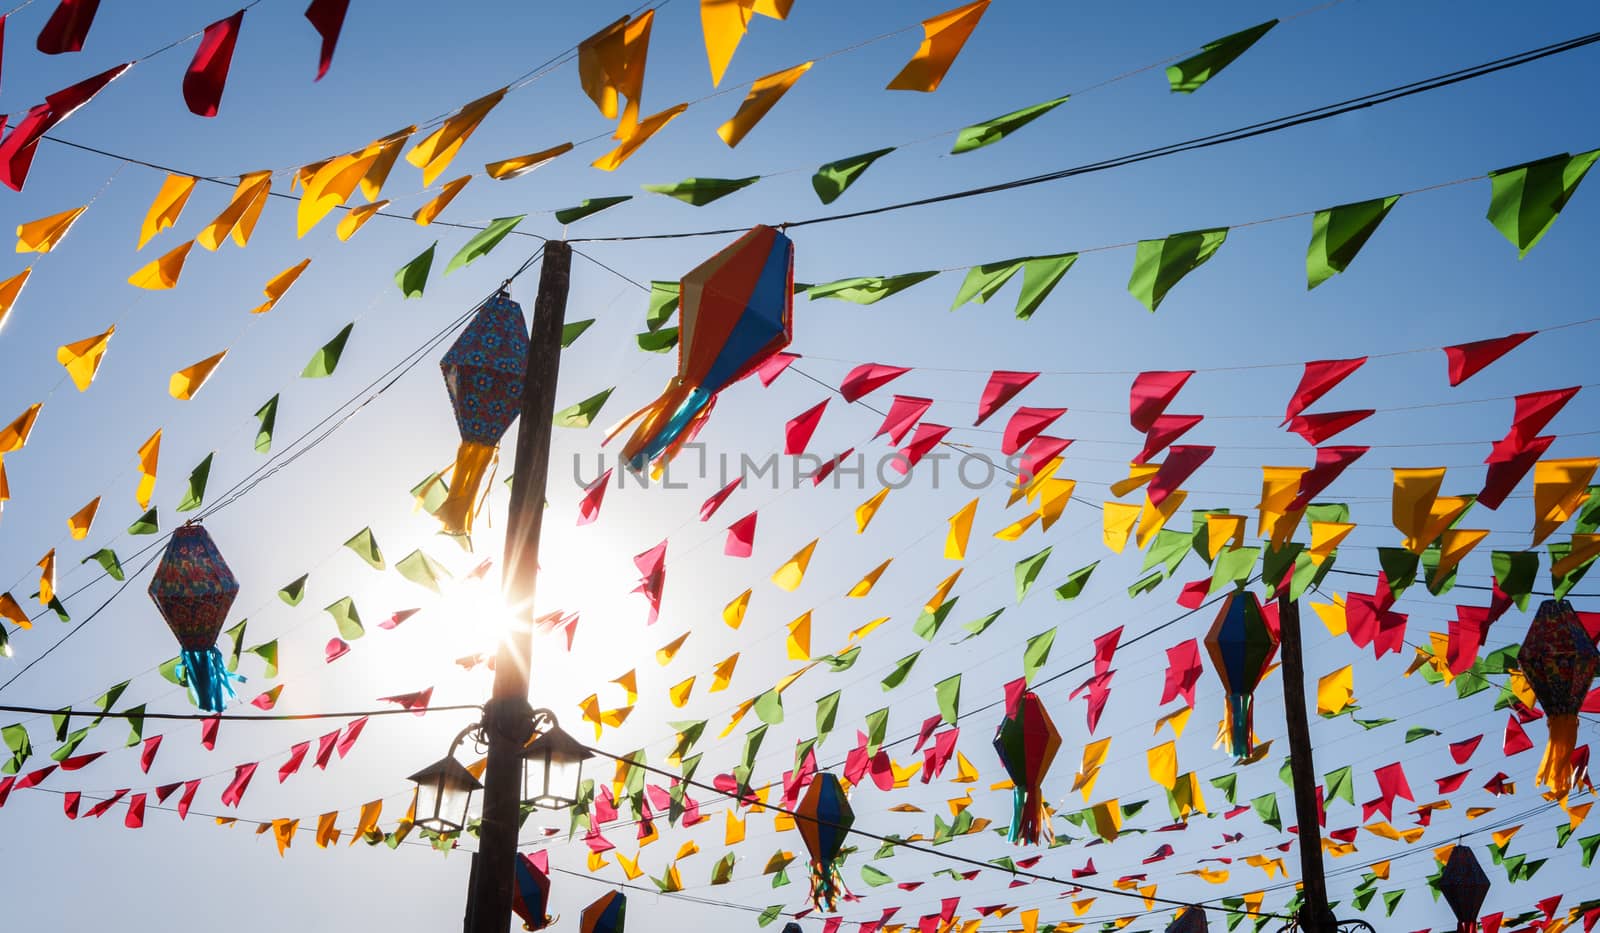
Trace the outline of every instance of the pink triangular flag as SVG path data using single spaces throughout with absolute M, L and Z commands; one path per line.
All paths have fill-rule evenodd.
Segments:
M 728 528 L 724 553 L 728 556 L 738 558 L 749 558 L 753 552 L 753 542 L 758 512 L 752 512 L 738 520 Z
M 784 454 L 789 455 L 796 455 L 804 453 L 809 442 L 821 420 L 829 401 L 826 397 L 823 401 L 788 421 L 785 428 L 785 439 Z
M 882 424 L 873 437 L 888 435 L 891 444 L 898 446 L 906 435 L 932 405 L 932 399 L 910 396 L 895 395 Z
M 1443 347 L 1447 356 L 1449 384 L 1453 387 L 1462 383 L 1520 345 L 1538 332 L 1534 331 L 1516 333 L 1506 336 Z
M 1143 449 L 1132 461 L 1137 464 L 1144 464 L 1202 421 L 1203 415 L 1167 415 L 1163 414 L 1154 420 L 1147 434 Z
M 1003 434 L 1001 451 L 1005 455 L 1010 456 L 1028 444 L 1069 410 L 1064 408 L 1036 408 L 1024 406 L 1019 408 L 1009 420 Z
M 840 386 L 840 392 L 845 401 L 852 403 L 908 372 L 910 368 L 874 363 L 865 363 L 854 368 L 845 377 Z
M 1301 476 L 1299 488 L 1296 498 L 1289 507 L 1290 513 L 1302 509 L 1325 490 L 1352 464 L 1371 448 L 1365 446 L 1331 446 L 1317 448 L 1315 465 Z
M 1170 448 L 1166 457 L 1149 484 L 1147 492 L 1151 504 L 1159 508 L 1168 496 L 1179 488 L 1215 451 L 1215 446 L 1199 445 L 1178 445 Z
M 1494 463 L 1514 460 L 1539 434 L 1580 390 L 1579 385 L 1568 388 L 1529 393 L 1516 396 L 1513 421 L 1507 435 L 1495 444 L 1485 463 Z
M 760 364 L 755 371 L 758 378 L 764 387 L 770 386 L 773 381 L 796 360 L 802 357 L 798 354 L 781 351 L 775 353 Z
M 1296 416 L 1289 421 L 1288 430 L 1301 436 L 1306 442 L 1314 447 L 1369 417 L 1376 412 L 1372 409 L 1365 409 Z
M 1019 469 L 1019 480 L 1026 481 L 1032 478 L 1042 468 L 1072 444 L 1074 440 L 1046 435 L 1040 435 L 1032 440 L 1023 456 Z
M 1040 375 L 1038 372 L 1027 372 L 998 370 L 993 372 L 980 398 L 978 416 L 973 426 L 981 425 L 984 421 L 1017 395 Z
M 909 444 L 899 450 L 899 456 L 890 461 L 890 468 L 903 475 L 909 474 L 912 468 L 934 447 L 939 444 L 950 431 L 950 427 L 929 423 L 918 424 L 916 431 Z
M 1283 423 L 1286 424 L 1310 405 L 1323 396 L 1367 361 L 1367 356 L 1348 359 L 1310 361 L 1305 364 L 1302 377 L 1286 409 Z
M 700 512 L 700 521 L 704 522 L 709 520 L 722 505 L 742 483 L 742 477 L 733 480 L 710 497 L 702 504 Z
M 1193 371 L 1149 371 L 1137 374 L 1130 392 L 1130 421 L 1133 427 L 1142 433 L 1148 432 L 1157 418 L 1162 414 L 1188 380 L 1193 375 Z
M 614 470 L 609 468 L 595 480 L 586 486 L 579 504 L 579 516 L 576 524 L 581 526 L 592 523 L 598 518 L 605 494 Z

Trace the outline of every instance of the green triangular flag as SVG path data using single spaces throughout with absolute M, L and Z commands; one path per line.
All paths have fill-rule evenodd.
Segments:
M 1239 547 L 1221 551 L 1215 560 L 1211 584 L 1207 596 L 1213 595 L 1230 585 L 1242 587 L 1250 575 L 1260 555 L 1261 547 Z
M 649 304 L 646 320 L 646 328 L 652 332 L 659 329 L 679 307 L 681 291 L 680 283 L 676 281 L 654 281 L 650 282 Z
M 1441 735 L 1440 731 L 1425 727 L 1416 726 L 1408 728 L 1405 738 L 1405 743 L 1408 744 L 1426 738 Z
M 766 907 L 758 916 L 757 921 L 759 927 L 764 928 L 772 923 L 781 913 L 783 908 L 782 903 Z
M 248 620 L 242 620 L 238 624 L 224 631 L 223 634 L 228 638 L 231 645 L 231 650 L 227 659 L 227 671 L 236 672 L 243 647 L 242 643 Z
M 564 324 L 561 337 L 561 345 L 563 349 L 570 347 L 585 331 L 595 323 L 595 319 L 588 319 Z
M 341 637 L 348 641 L 358 639 L 364 635 L 364 630 L 356 606 L 350 597 L 344 597 L 324 609 L 334 618 Z
M 1229 803 L 1236 803 L 1237 774 L 1229 773 L 1210 780 L 1211 785 L 1224 793 L 1225 797 Z
M 887 692 L 901 685 L 912 669 L 920 656 L 920 650 L 910 654 L 897 661 L 889 674 L 881 680 L 882 689 Z
M 90 729 L 86 727 L 72 732 L 65 740 L 65 744 L 55 750 L 51 754 L 51 758 L 58 763 L 72 756 L 83 740 L 88 736 Z
M 820 298 L 834 298 L 865 305 L 872 304 L 913 286 L 938 274 L 937 270 L 878 277 L 856 277 L 810 286 L 807 290 L 808 299 L 813 300 Z
M 1024 265 L 1025 259 L 1013 259 L 984 264 L 969 268 L 952 305 L 952 311 L 969 302 L 985 303 L 997 293 Z
M 1171 577 L 1188 554 L 1193 541 L 1193 533 L 1185 533 L 1171 529 L 1162 528 L 1147 548 L 1141 572 L 1147 571 L 1157 566 L 1161 566 L 1166 576 Z
M 1341 799 L 1354 806 L 1353 774 L 1351 766 L 1347 765 L 1324 775 L 1325 799 L 1329 802 L 1337 799 Z
M 1496 550 L 1491 555 L 1493 572 L 1498 586 L 1503 593 L 1512 598 L 1518 610 L 1526 610 L 1533 587 L 1537 581 L 1540 557 L 1537 551 L 1509 552 Z
M 1308 290 L 1313 289 L 1334 275 L 1343 273 L 1401 196 L 1395 195 L 1317 211 L 1313 220 L 1313 232 L 1306 258 Z
M 1544 236 L 1600 154 L 1599 149 L 1572 155 L 1566 153 L 1489 172 L 1493 194 L 1486 218 L 1519 250 L 1519 258 L 1524 257 Z
M 556 211 L 555 216 L 557 222 L 566 225 L 631 199 L 631 195 L 585 199 L 576 206 Z
M 348 339 L 354 326 L 354 321 L 343 327 L 331 340 L 316 352 L 301 373 L 302 378 L 321 378 L 330 376 L 335 372 Z
M 669 352 L 678 345 L 680 337 L 680 329 L 676 327 L 670 327 L 653 332 L 647 331 L 636 334 L 636 341 L 640 350 L 648 352 L 661 353 Z
M 429 476 L 410 490 L 412 496 L 417 500 L 419 507 L 429 514 L 434 514 L 446 500 L 448 493 L 448 484 L 444 482 L 440 474 L 435 473 Z
M 1595 563 L 1595 559 L 1591 558 L 1569 572 L 1559 579 L 1553 581 L 1553 599 L 1564 600 L 1573 586 L 1580 582 Z M 1552 569 L 1570 555 L 1573 546 L 1572 541 L 1566 542 L 1548 542 L 1547 548 Z
M 291 606 L 297 606 L 303 598 L 308 575 L 307 573 L 279 589 L 278 594 L 285 603 Z
M 1158 570 L 1136 581 L 1127 588 L 1130 599 L 1146 594 L 1157 588 L 1164 578 L 1162 572 Z
M 254 414 L 259 423 L 254 445 L 255 451 L 262 454 L 270 452 L 279 400 L 279 394 L 275 394 Z
M 1420 556 L 1404 548 L 1380 547 L 1378 553 L 1380 567 L 1384 572 L 1390 592 L 1397 598 L 1414 583 L 1420 562 Z
M 259 657 L 266 663 L 262 676 L 268 679 L 275 678 L 278 673 L 278 639 L 274 639 L 268 642 L 251 647 L 247 651 Z
M 48 603 L 48 608 L 56 614 L 58 621 L 64 624 L 69 623 L 71 619 L 66 610 L 59 597 L 53 597 Z
M 964 628 L 969 634 L 966 638 L 971 638 L 980 635 L 998 619 L 1003 612 L 1004 608 L 996 610 L 981 618 L 967 624 Z
M 421 297 L 424 293 L 437 245 L 436 241 L 424 251 L 397 271 L 394 280 L 406 299 Z
M 890 709 L 886 707 L 869 713 L 865 718 L 868 736 L 868 743 L 867 750 L 869 757 L 874 756 L 885 739 Z
M 1014 577 L 1016 596 L 1019 603 L 1024 599 L 1044 566 L 1050 555 L 1052 548 L 1047 547 L 1039 552 L 1017 562 L 1014 567 Z
M 124 716 L 129 725 L 130 731 L 129 737 L 125 744 L 126 748 L 140 743 L 143 738 L 144 715 L 146 708 L 144 703 L 125 711 Z
M 1283 828 L 1275 794 L 1269 793 L 1252 799 L 1250 803 L 1252 808 L 1263 823 L 1281 832 Z
M 1206 44 L 1200 52 L 1167 68 L 1166 72 L 1172 91 L 1178 93 L 1191 93 L 1197 90 L 1241 55 L 1279 22 L 1274 19 Z
M 714 865 L 709 883 L 714 886 L 726 884 L 731 882 L 736 856 L 733 852 L 728 852 Z
M 612 387 L 604 390 L 576 404 L 557 412 L 554 417 L 554 426 L 573 428 L 588 428 L 616 387 Z
M 674 198 L 694 206 L 703 206 L 751 185 L 760 180 L 760 176 L 751 176 L 744 178 L 735 179 L 690 177 L 671 184 L 646 184 L 641 186 L 644 190 Z
M 1170 235 L 1164 239 L 1142 240 L 1138 243 L 1133 272 L 1127 289 L 1152 313 L 1156 310 L 1170 289 L 1189 273 L 1207 261 L 1226 240 L 1228 228 L 1213 228 Z
M 1063 277 L 1077 261 L 1078 253 L 1065 253 L 1048 256 L 1031 257 L 1024 263 L 1024 279 L 1014 310 L 1015 317 L 1019 320 L 1029 319 Z
M 960 597 L 953 597 L 931 612 L 924 610 L 914 624 L 913 633 L 927 641 L 932 641 Z
M 835 691 L 817 700 L 816 707 L 815 723 L 818 734 L 817 740 L 819 744 L 833 731 L 836 721 L 837 712 L 841 691 Z
M 446 568 L 418 548 L 396 563 L 396 568 L 407 580 L 431 590 L 436 593 L 441 592 L 439 581 L 453 578 Z
M 208 454 L 191 472 L 184 497 L 176 507 L 176 511 L 181 512 L 195 511 L 202 506 L 214 453 Z
M 958 135 L 950 154 L 960 154 L 990 145 L 999 141 L 1068 100 L 1070 94 L 1014 111 L 962 129 Z
M 117 581 L 123 581 L 125 576 L 119 560 L 115 552 L 109 548 L 102 549 L 79 562 L 86 563 L 91 560 L 96 561 L 107 575 Z
M 937 705 L 944 722 L 948 725 L 953 726 L 957 723 L 959 716 L 960 689 L 962 674 L 956 674 L 937 683 L 935 687 Z
M 894 882 L 893 878 L 870 864 L 863 864 L 860 870 L 861 880 L 870 887 L 880 887 Z
M 827 663 L 833 673 L 847 672 L 854 664 L 860 655 L 860 646 L 857 645 L 835 655 L 824 656 L 822 660 Z
M 1056 633 L 1056 629 L 1052 628 L 1028 639 L 1023 656 L 1023 669 L 1026 681 L 1031 684 L 1034 677 L 1047 661 Z
M 350 549 L 373 569 L 384 570 L 387 566 L 380 547 L 370 527 L 366 527 L 344 542 L 344 546 Z
M 142 535 L 155 534 L 159 532 L 159 523 L 156 508 L 151 508 L 127 528 L 128 535 Z
M 181 667 L 182 656 L 176 656 L 158 665 L 158 673 L 166 680 L 178 686 L 187 686 L 187 680 Z
M 822 203 L 830 204 L 841 195 L 879 158 L 894 151 L 894 147 L 890 147 L 841 159 L 820 166 L 812 178 L 813 187 Z
M 781 694 L 775 689 L 770 689 L 755 700 L 754 709 L 759 719 L 764 723 L 771 725 L 781 724 L 784 718 Z
M 516 228 L 526 214 L 508 217 L 496 218 L 484 229 L 475 234 L 449 261 L 444 271 L 445 275 L 470 264 L 477 259 L 489 253 Z
M 1055 589 L 1056 598 L 1063 601 L 1074 599 L 1080 594 L 1098 565 L 1098 560 L 1073 572 L 1066 581 Z
M 1600 833 L 1592 836 L 1580 838 L 1578 841 L 1582 854 L 1581 866 L 1586 868 L 1590 866 L 1600 845 Z

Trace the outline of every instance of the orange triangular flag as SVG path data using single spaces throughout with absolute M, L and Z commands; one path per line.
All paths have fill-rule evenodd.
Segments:
M 35 403 L 0 431 L 0 455 L 14 452 L 23 448 L 26 444 L 42 407 L 42 403 Z
M 169 395 L 180 400 L 189 400 L 200 390 L 223 359 L 229 353 L 227 349 L 173 373 L 169 381 Z
M 622 140 L 616 148 L 591 164 L 593 167 L 605 171 L 612 171 L 619 167 L 657 132 L 686 110 L 688 103 L 681 103 L 643 119 L 630 135 Z
M 72 538 L 80 541 L 85 539 L 91 527 L 102 497 L 97 496 L 68 519 L 69 530 Z
M 718 134 L 729 147 L 735 147 L 811 67 L 814 62 L 808 61 L 793 67 L 761 77 L 754 82 L 734 116 L 718 128 Z
M 412 218 L 418 225 L 426 226 L 432 223 L 436 218 L 472 179 L 472 175 L 466 175 L 446 183 L 438 195 L 417 209 Z
M 269 300 L 252 310 L 251 314 L 261 314 L 270 311 L 291 287 L 310 264 L 311 259 L 307 258 L 275 275 L 265 284 L 263 291 Z
M 25 268 L 20 272 L 0 282 L 0 326 L 3 324 L 28 280 L 31 275 L 31 266 Z
M 187 257 L 195 241 L 188 241 L 149 263 L 128 278 L 129 285 L 149 290 L 164 290 L 173 288 L 177 285 Z
M 498 180 L 509 180 L 531 172 L 557 157 L 573 149 L 573 143 L 565 142 L 559 145 L 538 152 L 485 164 L 485 172 L 492 178 Z
M 115 329 L 115 324 L 103 333 L 59 347 L 56 358 L 66 369 L 74 384 L 80 392 L 86 391 L 94 379 Z
M 391 203 L 387 200 L 382 200 L 371 204 L 351 209 L 340 221 L 336 229 L 336 234 L 341 241 L 347 241 L 373 216 Z
M 977 1 L 923 21 L 924 39 L 915 55 L 887 86 L 887 89 L 932 92 L 936 90 L 989 5 L 989 0 Z
M 87 205 L 22 224 L 17 227 L 18 242 L 15 250 L 19 253 L 28 252 L 49 253 L 66 234 L 75 221 L 88 209 Z
M 229 204 L 218 216 L 197 235 L 196 241 L 207 250 L 216 251 L 225 239 L 231 236 L 235 243 L 242 248 L 246 246 L 263 209 L 271 188 L 271 172 L 264 170 L 242 175 Z
M 195 177 L 178 174 L 169 174 L 151 205 L 141 226 L 138 248 L 142 249 L 145 244 L 157 234 L 172 226 L 180 216 L 197 181 Z
M 431 187 L 434 181 L 449 165 L 463 144 L 489 112 L 502 100 L 509 88 L 501 88 L 465 105 L 413 148 L 406 156 L 408 162 L 422 170 L 424 186 Z

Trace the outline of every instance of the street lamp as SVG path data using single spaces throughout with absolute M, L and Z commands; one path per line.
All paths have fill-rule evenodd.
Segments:
M 543 709 L 534 711 L 534 728 L 532 737 L 524 744 L 522 804 L 539 809 L 554 810 L 568 809 L 576 803 L 581 777 L 582 762 L 592 757 L 592 752 L 560 728 L 553 713 Z
M 455 758 L 455 751 L 467 736 L 479 731 L 481 727 L 474 723 L 458 734 L 446 756 L 407 778 L 417 785 L 417 818 L 414 824 L 441 834 L 459 832 L 465 827 L 472 793 L 482 788 L 482 783 Z

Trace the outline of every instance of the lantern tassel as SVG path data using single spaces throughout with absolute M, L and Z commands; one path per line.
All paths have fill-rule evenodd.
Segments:
M 496 451 L 495 447 L 472 441 L 463 441 L 459 446 L 447 497 L 435 513 L 443 525 L 446 534 L 462 536 L 470 535 L 479 489 Z
M 1571 791 L 1573 770 L 1571 760 L 1577 740 L 1578 718 L 1575 713 L 1552 713 L 1547 716 L 1548 728 L 1548 739 L 1537 777 L 1538 783 L 1548 786 L 1557 799 L 1565 799 Z
M 1475 920 L 1462 921 L 1458 922 L 1457 933 L 1477 933 L 1479 923 Z
M 637 421 L 637 426 L 622 449 L 622 456 L 628 468 L 638 471 L 651 461 L 676 454 L 683 438 L 698 417 L 708 410 L 713 400 L 712 393 L 699 387 L 686 385 L 674 379 L 660 396 L 613 428 L 608 439 Z
M 187 682 L 190 701 L 203 712 L 221 713 L 229 701 L 237 697 L 233 684 L 234 680 L 242 682 L 244 678 L 227 670 L 227 666 L 219 649 L 214 646 L 208 649 L 196 650 L 185 649 L 181 652 L 179 670 Z
M 1042 787 L 1037 784 L 1015 786 L 1013 796 L 1013 816 L 1008 836 L 1008 842 L 1035 846 L 1041 844 L 1042 837 L 1054 841 L 1044 807 Z
M 1253 754 L 1253 696 L 1248 693 L 1230 693 L 1227 698 L 1227 704 L 1225 714 L 1225 732 L 1228 752 L 1241 761 Z
M 836 862 L 813 860 L 811 864 L 810 879 L 811 883 L 810 896 L 816 909 L 825 913 L 834 913 L 837 908 L 837 898 L 841 891 L 848 895 L 838 869 Z

